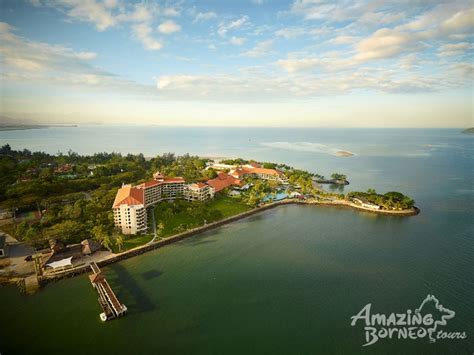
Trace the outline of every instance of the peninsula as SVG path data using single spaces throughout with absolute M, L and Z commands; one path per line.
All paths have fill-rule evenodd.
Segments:
M 399 192 L 377 193 L 373 188 L 365 192 L 335 193 L 324 190 L 316 181 L 325 181 L 323 175 L 294 168 L 285 164 L 242 159 L 213 159 L 187 155 L 179 156 L 169 153 L 147 159 L 141 154 L 98 153 L 88 156 L 83 156 L 71 151 L 66 154 L 51 155 L 42 152 L 16 151 L 6 145 L 0 148 L 0 167 L 5 173 L 0 178 L 0 228 L 13 248 L 22 248 L 24 254 L 9 257 L 8 248 L 0 262 L 4 282 L 24 278 L 37 273 L 42 281 L 75 273 L 85 269 L 92 262 L 102 265 L 149 250 L 267 209 L 286 204 L 297 204 L 344 207 L 379 214 L 397 216 L 411 216 L 419 212 L 411 198 Z M 333 173 L 330 182 L 338 184 L 348 184 L 345 174 Z

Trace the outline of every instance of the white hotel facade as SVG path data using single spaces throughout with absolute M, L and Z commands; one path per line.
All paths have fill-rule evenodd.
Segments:
M 214 197 L 215 193 L 222 190 L 227 187 L 234 185 L 240 186 L 242 178 L 249 177 L 277 181 L 283 184 L 287 184 L 288 182 L 285 175 L 280 170 L 262 168 L 258 163 L 253 165 L 231 166 L 235 168 L 228 173 L 221 172 L 218 177 L 207 181 L 207 183 L 201 183 L 185 184 L 183 177 L 166 177 L 158 172 L 153 175 L 153 180 L 141 184 L 136 186 L 128 185 L 124 185 L 117 192 L 113 206 L 115 226 L 121 229 L 123 234 L 134 234 L 145 232 L 147 228 L 147 208 L 161 201 L 172 200 L 182 198 L 188 201 L 204 201 Z
M 160 172 L 153 175 L 154 179 L 136 186 L 128 185 L 124 185 L 118 191 L 113 205 L 114 219 L 115 226 L 121 229 L 123 234 L 135 234 L 145 232 L 147 228 L 147 208 L 161 201 L 172 200 L 179 198 L 183 198 L 189 201 L 203 201 L 214 197 L 214 189 L 210 186 L 206 184 L 200 183 L 186 185 L 183 177 L 164 177 Z

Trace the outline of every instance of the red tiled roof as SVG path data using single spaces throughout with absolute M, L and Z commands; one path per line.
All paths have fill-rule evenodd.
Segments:
M 276 175 L 280 176 L 285 175 L 280 171 L 275 169 L 257 168 L 242 167 L 231 171 L 230 174 L 231 175 L 237 178 L 240 178 L 246 176 L 244 175 L 257 174 Z
M 216 193 L 231 185 L 241 185 L 241 181 L 238 179 L 232 176 L 225 173 L 219 173 L 217 177 L 213 179 L 207 181 L 207 184 L 214 188 Z
M 180 177 L 166 177 L 160 182 L 167 183 L 183 183 L 185 182 L 184 178 Z
M 96 273 L 98 274 L 93 274 L 89 275 L 89 278 L 92 283 L 97 283 L 97 282 L 102 280 L 104 279 L 104 275 L 103 277 L 102 273 Z
M 283 173 L 279 171 L 274 169 L 259 168 L 255 168 L 250 170 L 249 171 L 249 172 L 259 174 L 276 175 L 280 175 Z
M 138 188 L 147 188 L 155 186 L 161 184 L 157 181 L 153 180 L 149 181 L 143 183 L 136 186 Z
M 195 183 L 188 185 L 190 189 L 202 189 L 208 186 L 207 184 L 200 182 L 196 183 Z
M 230 172 L 231 175 L 235 177 L 242 177 L 249 173 L 249 171 L 243 168 L 238 168 L 240 169 L 235 169 L 231 171 Z
M 170 183 L 183 183 L 186 181 L 181 177 L 168 177 L 170 178 L 166 178 L 158 180 L 153 180 L 145 182 L 136 186 L 138 188 L 147 188 L 152 187 L 163 184 Z
M 143 190 L 138 188 L 134 188 L 130 185 L 125 185 L 117 191 L 116 197 L 114 201 L 113 208 L 115 208 L 123 204 L 134 205 L 144 204 L 144 194 Z

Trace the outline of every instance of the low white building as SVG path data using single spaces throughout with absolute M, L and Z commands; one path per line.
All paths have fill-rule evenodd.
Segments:
M 185 186 L 184 191 L 184 199 L 188 201 L 204 201 L 209 199 L 214 198 L 214 194 L 215 192 L 214 188 L 206 184 L 202 183 L 194 183 Z
M 354 198 L 353 200 L 354 202 L 362 207 L 369 209 L 378 210 L 381 208 L 379 205 L 373 204 L 362 200 L 357 198 Z

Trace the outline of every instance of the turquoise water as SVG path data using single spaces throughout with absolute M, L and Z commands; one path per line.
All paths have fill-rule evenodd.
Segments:
M 288 194 L 284 193 L 278 193 L 274 195 L 270 194 L 265 196 L 262 200 L 262 201 L 266 202 L 271 201 L 278 201 L 283 200 L 287 198 L 288 198 Z
M 220 156 L 238 156 L 285 163 L 327 175 L 335 171 L 346 174 L 351 183 L 344 190 L 374 188 L 381 191 L 400 190 L 413 196 L 422 210 L 419 216 L 408 218 L 394 218 L 329 207 L 289 206 L 274 209 L 182 242 L 105 268 L 109 282 L 130 311 L 125 318 L 104 324 L 99 321 L 97 297 L 85 275 L 51 284 L 33 297 L 21 296 L 14 287 L 0 289 L 0 350 L 1 354 L 112 353 L 122 354 L 177 353 L 231 353 L 412 354 L 434 353 L 471 354 L 474 348 L 473 272 L 474 248 L 474 190 L 473 139 L 454 130 L 390 130 L 244 129 L 108 128 L 80 128 L 74 129 L 58 128 L 47 130 L 0 132 L 0 144 L 51 151 L 74 149 L 82 153 L 107 150 L 141 152 L 150 155 L 170 151 Z M 468 338 L 464 340 L 438 340 L 434 345 L 422 340 L 382 340 L 369 347 L 362 347 L 364 336 L 362 326 L 351 327 L 350 318 L 369 302 L 377 313 L 401 312 L 418 307 L 427 294 L 434 294 L 444 306 L 457 312 L 444 329 L 450 331 L 466 331 Z M 331 155 L 337 149 L 355 152 L 355 157 L 338 158 Z M 125 142 L 122 147 L 113 142 Z

